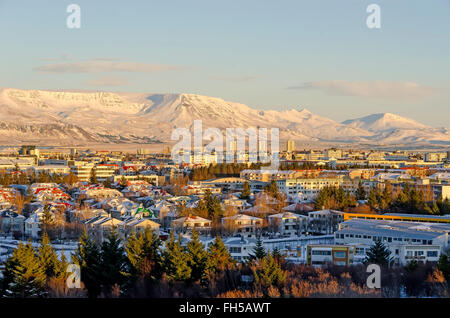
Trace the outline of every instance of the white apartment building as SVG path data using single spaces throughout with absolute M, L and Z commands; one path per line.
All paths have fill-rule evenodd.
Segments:
M 327 210 L 323 209 L 325 210 L 313 211 L 308 213 L 308 232 L 315 233 L 323 234 L 324 235 L 333 233 L 339 228 L 339 224 L 344 221 L 344 213 L 339 211 L 331 210 Z
M 269 226 L 275 231 L 273 232 L 279 233 L 284 236 L 296 236 L 306 232 L 307 230 L 308 217 L 303 215 L 296 214 L 289 212 L 282 212 L 284 213 L 273 214 L 268 216 L 268 220 Z
M 96 177 L 99 182 L 107 181 L 105 180 L 107 179 L 112 180 L 114 177 L 115 171 L 118 170 L 118 166 L 114 164 L 97 164 L 95 168 Z
M 278 238 L 271 238 L 263 239 L 262 242 L 264 249 L 268 252 L 272 252 L 276 249 L 283 255 L 285 256 L 287 261 L 295 263 L 306 263 L 307 258 L 306 255 L 307 246 L 311 244 L 327 244 L 329 245 L 334 243 L 334 235 L 325 235 L 323 236 L 301 236 Z M 244 261 L 251 255 L 253 254 L 253 250 L 256 244 L 256 238 L 231 237 L 231 238 L 223 240 L 225 245 L 233 258 L 239 262 Z
M 242 188 L 243 184 L 248 181 L 246 180 L 241 178 L 233 177 L 225 177 L 221 178 L 217 178 L 208 180 L 200 181 L 199 182 L 200 184 L 205 185 L 211 185 L 215 187 L 219 187 L 224 189 L 225 190 L 242 190 Z
M 36 166 L 32 168 L 36 174 L 37 174 L 45 172 L 51 174 L 62 174 L 64 175 L 69 173 L 70 172 L 70 168 L 68 166 L 64 165 L 44 165 L 40 166 Z
M 79 181 L 85 182 L 90 180 L 91 172 L 91 171 L 94 167 L 94 163 L 83 162 L 81 161 L 76 161 L 78 162 L 74 162 L 74 165 L 70 167 L 70 171 L 75 175 L 76 175 Z
M 278 189 L 286 194 L 288 197 L 301 199 L 303 201 L 313 201 L 321 190 L 326 187 L 339 187 L 342 183 L 342 178 L 325 178 L 303 179 L 299 178 L 297 179 L 290 179 L 278 180 L 277 183 Z
M 214 185 L 203 184 L 202 182 L 198 181 L 189 181 L 188 185 L 184 186 L 183 188 L 187 195 L 202 195 L 206 194 L 207 191 L 209 191 L 213 194 L 220 194 L 221 192 L 221 188 L 213 186 Z
M 261 169 L 257 170 L 245 169 L 240 172 L 240 178 L 248 180 L 253 180 L 267 182 L 274 180 L 290 179 L 295 178 L 299 175 L 301 175 L 301 172 L 290 170 L 267 170 Z
M 172 221 L 171 226 L 177 233 L 180 232 L 192 231 L 195 228 L 197 231 L 202 232 L 208 232 L 211 228 L 212 221 L 198 216 L 193 216 L 189 215 L 189 216 L 179 218 Z
M 335 234 L 335 243 L 342 245 L 356 245 L 355 259 L 363 260 L 367 252 L 374 243 L 378 240 L 384 242 L 390 250 L 394 264 L 403 265 L 408 263 L 412 260 L 423 262 L 434 262 L 438 261 L 440 255 L 449 245 L 450 224 L 396 221 L 376 220 L 353 219 L 340 224 L 339 229 Z
M 231 235 L 238 235 L 244 238 L 252 238 L 256 237 L 258 230 L 262 227 L 263 223 L 263 219 L 243 214 L 236 214 L 229 217 L 222 218 L 221 222 L 224 227 L 229 230 Z
M 70 171 L 77 176 L 79 181 L 89 181 L 91 176 L 91 171 L 95 168 L 95 174 L 98 182 L 102 182 L 108 179 L 112 180 L 114 178 L 115 170 L 117 169 L 116 165 L 106 164 L 100 164 L 96 165 L 90 162 L 83 162 L 77 161 L 74 165 L 70 167 Z
M 13 157 L 0 157 L 0 169 L 13 169 L 17 167 L 22 170 L 35 166 L 35 161 L 36 161 L 35 157 L 21 157 L 17 158 Z
M 330 159 L 334 158 L 335 159 L 339 159 L 343 157 L 343 151 L 340 149 L 328 149 L 324 151 L 324 154 L 326 159 Z
M 443 162 L 447 157 L 447 153 L 445 152 L 431 152 L 425 154 L 425 158 L 424 158 L 426 162 Z
M 246 239 L 242 237 L 233 237 L 224 240 L 224 244 L 227 248 L 232 258 L 239 262 L 242 262 L 248 259 L 252 254 L 254 248 L 256 244 L 256 239 L 252 238 L 248 238 Z

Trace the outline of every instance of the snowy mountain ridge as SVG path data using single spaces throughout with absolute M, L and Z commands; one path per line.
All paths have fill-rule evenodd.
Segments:
M 349 120 L 340 123 L 328 118 L 317 115 L 305 109 L 293 109 L 281 111 L 255 109 L 240 103 L 230 102 L 219 98 L 190 94 L 152 94 L 70 91 L 27 90 L 8 88 L 2 88 L 0 92 L 0 144 L 5 145 L 26 143 L 67 145 L 97 143 L 143 143 L 170 142 L 170 135 L 174 128 L 191 128 L 195 119 L 202 120 L 203 128 L 216 127 L 222 129 L 259 127 L 270 128 L 279 127 L 281 140 L 291 139 L 302 142 L 352 143 L 371 144 L 427 144 L 450 145 L 450 132 L 446 129 L 438 129 L 429 127 L 413 120 L 389 113 L 369 115 L 361 118 Z

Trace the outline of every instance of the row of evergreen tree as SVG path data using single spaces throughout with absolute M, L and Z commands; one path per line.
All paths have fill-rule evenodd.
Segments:
M 196 230 L 193 231 L 191 240 L 184 247 L 181 243 L 181 235 L 177 239 L 172 231 L 164 249 L 160 237 L 148 229 L 142 232 L 131 234 L 126 241 L 122 241 L 114 230 L 102 244 L 97 244 L 85 232 L 70 260 L 80 268 L 82 286 L 88 297 L 125 297 L 135 295 L 138 286 L 157 286 L 163 281 L 178 286 L 182 291 L 194 286 L 207 289 L 220 277 L 239 272 L 243 269 L 238 268 L 220 237 L 216 237 L 207 249 L 203 245 Z M 68 263 L 63 253 L 59 259 L 47 236 L 44 232 L 40 246 L 37 250 L 29 243 L 20 243 L 7 260 L 1 283 L 1 290 L 3 297 L 51 297 L 56 294 L 48 288 L 56 281 L 65 286 L 70 273 L 67 272 Z M 264 290 L 282 283 L 286 275 L 280 264 L 282 257 L 277 251 L 266 253 L 259 239 L 247 269 L 253 272 L 256 286 Z M 235 288 L 235 285 L 227 287 Z
M 327 186 L 320 190 L 315 200 L 314 205 L 315 210 L 320 210 L 324 208 L 327 209 L 333 209 L 342 211 L 346 211 L 350 207 L 356 205 L 356 199 L 353 195 L 346 191 L 341 187 Z
M 77 250 L 72 255 L 72 262 L 80 266 L 83 291 L 87 291 L 81 296 L 98 297 L 134 297 L 139 289 L 152 287 L 158 291 L 161 285 L 170 284 L 174 290 L 169 296 L 182 296 L 197 288 L 208 290 L 214 287 L 221 278 L 226 284 L 215 293 L 201 293 L 200 295 L 216 296 L 230 292 L 247 291 L 263 296 L 279 295 L 286 290 L 287 276 L 291 281 L 298 268 L 286 263 L 276 248 L 271 254 L 264 249 L 262 242 L 259 238 L 249 260 L 243 264 L 236 264 L 219 236 L 206 250 L 199 238 L 197 231 L 193 231 L 191 240 L 185 247 L 181 243 L 181 237 L 176 238 L 173 231 L 163 249 L 161 240 L 150 229 L 137 234 L 133 233 L 126 241 L 122 241 L 114 230 L 102 244 L 97 244 L 85 233 L 80 240 Z M 68 263 L 63 253 L 59 259 L 47 236 L 44 232 L 40 248 L 34 248 L 31 243 L 21 244 L 16 248 L 6 262 L 0 289 L 3 297 L 55 297 L 54 287 L 56 282 L 64 286 L 69 278 Z M 393 266 L 390 251 L 381 241 L 377 241 L 368 252 L 365 262 L 369 264 L 376 263 L 384 268 Z M 443 253 L 435 267 L 448 282 L 450 276 L 450 253 Z M 249 274 L 254 278 L 249 287 L 243 280 L 235 278 Z M 407 267 L 407 271 L 413 273 L 419 264 L 412 262 Z M 143 295 L 162 296 L 157 294 L 145 293 Z
M 1 282 L 1 292 L 4 297 L 17 297 L 21 298 L 28 297 L 43 297 L 47 295 L 47 287 L 50 280 L 55 279 L 64 282 L 68 278 L 66 270 L 68 264 L 64 254 L 59 258 L 50 242 L 48 235 L 44 232 L 40 247 L 36 250 L 30 242 L 24 244 L 21 242 L 18 247 L 14 250 L 11 256 L 7 259 L 3 273 L 3 278 Z
M 444 201 L 441 195 L 436 201 L 432 197 L 427 200 L 423 190 L 409 185 L 407 182 L 402 189 L 399 187 L 395 188 L 387 182 L 383 190 L 375 188 L 370 191 L 367 197 L 369 206 L 374 210 L 382 212 L 390 211 L 404 213 L 422 213 L 436 215 L 442 215 L 450 213 L 450 203 L 447 197 Z
M 360 182 L 354 196 L 340 187 L 325 187 L 320 190 L 315 200 L 315 209 L 322 209 L 323 208 L 347 211 L 352 207 L 356 206 L 356 200 L 367 200 L 367 204 L 373 211 L 382 212 L 417 213 L 422 213 L 436 215 L 442 215 L 450 213 L 450 203 L 447 197 L 444 201 L 441 196 L 436 200 L 427 201 L 423 191 L 406 183 L 403 188 L 398 187 L 394 188 L 391 184 L 387 183 L 383 189 L 374 188 L 367 194 L 361 182 Z
M 43 171 L 37 174 L 33 171 L 29 172 L 23 172 L 16 169 L 12 174 L 6 171 L 0 172 L 0 185 L 4 186 L 8 186 L 14 184 L 29 185 L 35 183 L 52 183 L 72 185 L 77 182 L 77 178 L 75 174 L 71 173 L 67 174 L 54 173 L 50 173 Z

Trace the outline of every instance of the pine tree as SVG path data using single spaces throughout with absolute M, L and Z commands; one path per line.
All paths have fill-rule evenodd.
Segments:
M 366 192 L 360 179 L 356 193 L 356 199 L 359 200 L 365 200 L 366 198 Z
M 190 279 L 191 275 L 191 269 L 188 264 L 188 258 L 181 245 L 181 237 L 180 235 L 176 241 L 174 234 L 174 231 L 171 231 L 170 238 L 166 243 L 166 247 L 164 251 L 164 255 L 165 271 L 168 279 L 174 281 L 186 281 Z
M 372 263 L 380 265 L 387 265 L 391 260 L 390 255 L 391 253 L 384 243 L 379 240 L 378 239 L 372 247 L 371 247 L 367 253 L 365 261 L 367 263 Z
M 209 190 L 207 190 L 204 198 L 205 204 L 206 202 L 206 207 L 208 211 L 208 217 L 216 220 L 222 217 L 223 215 L 223 210 L 219 200 L 217 196 L 213 195 L 212 194 Z
M 266 186 L 265 190 L 268 194 L 274 198 L 277 198 L 278 196 L 278 188 L 277 184 L 275 180 L 271 180 L 270 184 L 267 186 Z
M 111 188 L 111 182 L 110 178 L 105 178 L 107 179 L 103 182 L 103 186 L 106 188 Z
M 89 179 L 91 184 L 95 184 L 97 183 L 96 170 L 95 168 L 92 168 L 90 174 L 90 179 Z
M 433 204 L 431 208 L 431 214 L 436 215 L 441 215 L 441 212 L 438 205 L 437 206 L 437 202 L 433 202 Z
M 3 281 L 4 289 L 4 295 L 8 297 L 17 297 L 21 298 L 32 297 L 41 297 L 45 296 L 45 289 L 46 277 L 44 269 L 41 266 L 38 258 L 30 242 L 25 245 L 25 244 L 21 243 L 13 252 L 12 256 L 6 261 Z
M 283 255 L 282 255 L 277 247 L 275 247 L 272 253 L 272 257 L 278 262 L 282 262 L 284 258 Z
M 191 280 L 196 281 L 201 279 L 204 273 L 206 265 L 207 257 L 207 253 L 204 248 L 200 240 L 198 231 L 194 228 L 192 235 L 192 239 L 187 245 L 188 264 L 191 269 Z
M 385 186 L 380 196 L 381 202 L 380 201 L 381 208 L 382 210 L 386 210 L 391 206 L 392 200 L 392 193 L 393 189 L 392 185 L 388 182 L 386 182 Z
M 110 294 L 114 285 L 121 287 L 125 284 L 128 274 L 128 260 L 125 254 L 125 250 L 117 232 L 113 229 L 106 240 L 103 243 L 101 247 L 101 274 L 102 288 L 107 296 Z
M 405 269 L 408 273 L 414 272 L 418 267 L 418 262 L 414 259 L 410 261 L 407 265 Z
M 217 236 L 214 241 L 209 247 L 208 252 L 206 264 L 206 274 L 210 274 L 214 273 L 218 271 L 222 271 L 231 267 L 236 263 L 232 258 L 229 252 L 220 236 Z
M 244 182 L 243 186 L 243 190 L 241 194 L 241 199 L 249 200 L 248 199 L 250 198 L 251 192 L 250 187 L 248 182 Z
M 263 246 L 262 241 L 260 237 L 258 237 L 256 244 L 253 250 L 253 252 L 250 256 L 250 259 L 253 260 L 258 260 L 262 259 L 266 256 L 266 252 Z
M 72 261 L 76 264 L 80 266 L 81 274 L 81 280 L 84 284 L 88 292 L 89 298 L 96 298 L 100 294 L 101 288 L 101 274 L 102 270 L 100 265 L 100 252 L 98 248 L 92 240 L 88 236 L 87 232 L 84 232 L 80 239 L 77 250 L 72 255 Z
M 143 240 L 141 235 L 137 235 L 133 230 L 128 238 L 126 244 L 125 249 L 129 262 L 131 266 L 130 268 L 132 272 L 133 276 L 142 276 L 143 250 Z
M 56 276 L 59 261 L 56 253 L 53 247 L 50 242 L 50 240 L 46 232 L 43 232 L 42 238 L 41 245 L 38 250 L 38 255 L 41 266 L 45 273 L 48 278 Z
M 258 265 L 253 269 L 253 273 L 255 278 L 255 283 L 265 289 L 269 288 L 271 286 L 280 287 L 284 282 L 286 278 L 286 272 L 282 270 L 278 262 L 274 259 L 270 253 L 258 261 Z
M 379 190 L 378 188 L 374 188 L 369 192 L 368 201 L 370 208 L 375 210 L 378 209 L 378 208 L 380 204 L 380 195 Z
M 195 214 L 196 215 L 205 218 L 209 218 L 209 213 L 207 205 L 205 200 L 204 199 L 200 199 L 202 200 L 199 200 L 197 205 L 193 210 L 193 211 Z
M 40 220 L 41 225 L 46 226 L 50 226 L 54 224 L 54 217 L 51 211 L 50 210 L 50 205 L 48 204 L 46 204 L 43 209 L 43 212 L 41 217 Z
M 436 203 L 439 209 L 441 215 L 449 214 L 450 212 L 450 203 L 449 198 L 443 199 L 442 195 L 439 195 L 438 199 L 437 199 Z
M 126 247 L 125 248 L 128 259 L 131 266 L 131 270 L 132 274 L 135 278 L 139 276 L 149 276 L 150 279 L 155 279 L 160 277 L 162 273 L 161 266 L 161 257 L 159 251 L 161 245 L 161 241 L 157 235 L 153 231 L 148 228 L 146 228 L 144 232 L 140 232 L 137 236 L 133 231 L 127 241 Z
M 40 219 L 40 227 L 42 232 L 50 232 L 55 224 L 55 221 L 53 213 L 50 210 L 50 205 L 48 204 L 46 204 L 43 209 L 43 211 L 42 215 Z
M 69 274 L 67 271 L 67 268 L 69 264 L 65 255 L 65 254 L 63 249 L 61 252 L 61 258 L 57 263 L 56 261 L 55 270 L 55 277 L 65 280 L 68 278 Z
M 441 253 L 439 260 L 437 264 L 437 268 L 441 271 L 442 271 L 447 281 L 450 281 L 450 250 L 447 250 L 445 253 Z

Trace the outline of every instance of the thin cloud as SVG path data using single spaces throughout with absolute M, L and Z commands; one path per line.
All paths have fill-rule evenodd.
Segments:
M 98 57 L 90 59 L 92 61 L 117 61 L 121 60 L 120 58 L 104 57 Z
M 122 78 L 116 77 L 99 77 L 101 78 L 92 79 L 88 81 L 87 80 L 87 85 L 96 87 L 123 86 L 128 84 L 127 80 Z
M 93 73 L 116 72 L 135 72 L 148 73 L 166 71 L 182 69 L 182 67 L 173 65 L 151 64 L 147 63 L 127 62 L 119 62 L 100 60 L 91 60 L 80 62 L 48 64 L 34 68 L 35 71 L 50 73 Z
M 288 89 L 311 90 L 319 90 L 329 95 L 354 96 L 374 98 L 409 99 L 416 98 L 422 98 L 434 94 L 436 89 L 413 82 L 394 82 L 378 81 L 356 82 L 352 82 L 340 80 L 334 80 L 330 81 L 324 81 L 306 82 L 298 86 L 287 87 Z
M 246 82 L 254 80 L 258 78 L 258 76 L 235 76 L 237 77 L 229 76 L 211 76 L 210 78 L 214 80 L 226 81 L 233 82 Z
M 62 61 L 69 61 L 70 59 L 68 54 L 64 53 L 62 53 L 59 57 L 53 58 L 43 58 L 40 60 L 45 61 L 59 62 Z

